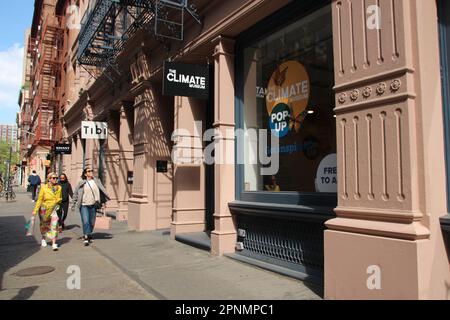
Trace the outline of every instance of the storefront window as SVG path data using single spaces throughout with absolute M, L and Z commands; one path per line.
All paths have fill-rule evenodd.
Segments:
M 243 62 L 242 79 L 243 92 L 241 93 L 242 107 L 242 126 L 246 133 L 244 141 L 244 162 L 242 175 L 244 192 L 286 192 L 309 193 L 321 192 L 332 193 L 337 192 L 336 137 L 336 120 L 334 114 L 334 70 L 331 9 L 329 4 L 322 8 L 281 29 L 263 36 L 244 46 L 240 54 Z M 262 176 L 260 161 L 252 161 L 258 158 L 261 143 L 255 143 L 258 136 L 253 133 L 262 129 L 267 130 L 267 155 L 279 155 L 279 169 L 276 175 Z M 271 134 L 279 138 L 279 146 L 270 146 Z

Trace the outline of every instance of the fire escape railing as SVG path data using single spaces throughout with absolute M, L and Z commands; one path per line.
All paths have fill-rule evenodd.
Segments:
M 194 5 L 188 5 L 188 0 L 97 0 L 92 1 L 82 20 L 82 24 L 79 36 L 78 61 L 89 72 L 87 66 L 96 67 L 112 81 L 114 73 L 120 75 L 116 62 L 126 43 L 141 28 L 150 33 L 165 45 L 171 40 L 183 41 L 184 25 L 184 14 L 186 10 L 198 23 L 202 23 Z M 115 72 L 104 72 L 109 69 Z

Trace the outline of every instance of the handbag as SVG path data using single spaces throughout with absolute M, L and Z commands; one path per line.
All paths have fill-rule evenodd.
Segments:
M 106 214 L 103 209 L 101 215 L 96 218 L 95 227 L 96 230 L 110 230 L 112 227 L 112 220 L 111 218 L 106 216 Z
M 94 204 L 95 209 L 98 210 L 102 208 L 102 204 L 100 203 L 101 202 L 96 200 Z M 95 195 L 91 186 L 89 182 L 88 181 L 86 182 L 90 188 L 92 193 L 94 197 L 95 200 Z
M 102 215 L 97 217 L 95 223 L 95 227 L 93 228 L 100 230 L 110 230 L 112 227 L 112 222 L 111 218 L 106 216 L 106 214 L 103 209 L 102 211 Z M 100 209 L 102 209 L 102 205 L 100 201 L 96 201 L 94 205 L 96 211 Z M 89 183 L 90 182 L 87 182 L 93 194 L 95 200 L 95 195 L 93 192 L 92 188 Z M 100 191 L 100 196 L 102 193 L 100 189 Z

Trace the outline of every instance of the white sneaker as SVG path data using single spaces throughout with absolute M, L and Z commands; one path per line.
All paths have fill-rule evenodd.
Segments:
M 57 244 L 53 244 L 52 247 L 53 251 L 58 251 L 59 248 Z
M 47 243 L 46 240 L 42 240 L 41 245 L 43 247 L 47 247 Z

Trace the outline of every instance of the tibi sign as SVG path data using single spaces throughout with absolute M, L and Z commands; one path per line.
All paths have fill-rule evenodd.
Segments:
M 170 96 L 179 96 L 192 97 L 200 99 L 209 99 L 209 67 L 205 66 L 168 62 L 164 62 L 164 69 L 163 94 Z
M 83 139 L 106 140 L 108 136 L 108 127 L 107 123 L 101 122 L 88 122 L 84 121 L 83 120 L 81 129 L 82 133 L 82 139 Z

